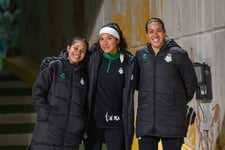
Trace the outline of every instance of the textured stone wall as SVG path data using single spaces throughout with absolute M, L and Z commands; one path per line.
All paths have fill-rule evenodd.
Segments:
M 223 65 L 225 54 L 225 8 L 224 10 L 225 1 L 221 0 L 214 1 L 208 0 L 202 0 L 198 1 L 194 0 L 131 0 L 114 0 L 108 1 L 104 0 L 99 9 L 99 13 L 93 23 L 90 38 L 90 42 L 95 42 L 99 28 L 104 24 L 111 21 L 117 22 L 121 27 L 128 42 L 131 51 L 135 52 L 138 47 L 143 46 L 146 42 L 144 27 L 146 20 L 150 17 L 159 17 L 163 19 L 167 28 L 167 32 L 170 37 L 175 38 L 180 45 L 189 52 L 189 54 L 193 62 L 205 62 L 211 67 L 213 98 L 210 103 L 202 103 L 194 99 L 188 104 L 193 107 L 197 114 L 195 124 L 190 126 L 187 138 L 185 138 L 185 143 L 193 149 L 200 150 L 207 150 L 206 144 L 204 141 L 205 136 L 201 128 L 202 121 L 205 121 L 209 128 L 208 133 L 207 143 L 210 150 L 218 150 L 225 149 L 225 138 L 224 109 L 225 87 L 225 77 L 224 79 L 225 71 Z
M 96 41 L 99 29 L 102 25 L 113 21 L 118 23 L 123 31 L 128 43 L 130 50 L 135 53 L 136 49 L 141 46 L 145 45 L 147 41 L 145 35 L 145 23 L 149 17 L 159 17 L 164 20 L 168 35 L 174 38 L 182 47 L 188 51 L 190 56 L 194 62 L 205 62 L 210 65 L 212 76 L 213 98 L 210 103 L 199 103 L 195 98 L 188 104 L 195 109 L 197 115 L 196 122 L 189 129 L 188 135 L 184 142 L 193 149 L 200 150 L 206 150 L 204 139 L 204 135 L 200 127 L 201 121 L 206 121 L 209 126 L 207 142 L 210 150 L 221 150 L 225 149 L 225 123 L 224 119 L 225 109 L 225 77 L 225 70 L 223 66 L 225 54 L 225 8 L 225 0 L 218 0 L 214 1 L 210 0 L 93 0 L 77 1 L 69 0 L 65 1 L 55 0 L 23 0 L 21 4 L 24 10 L 22 44 L 22 48 L 26 56 L 32 57 L 40 61 L 43 57 L 57 54 L 64 46 L 66 41 L 71 37 L 77 35 L 81 35 L 87 38 L 91 44 Z

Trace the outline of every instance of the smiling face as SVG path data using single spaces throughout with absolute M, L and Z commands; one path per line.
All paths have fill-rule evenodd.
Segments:
M 148 24 L 147 27 L 146 35 L 155 53 L 159 53 L 158 52 L 162 46 L 163 46 L 165 42 L 166 32 L 163 27 L 161 23 L 157 22 L 152 22 Z
M 102 50 L 106 53 L 112 54 L 116 54 L 118 50 L 117 47 L 118 43 L 119 45 L 119 40 L 114 37 L 113 35 L 106 33 L 102 33 L 101 35 L 100 33 L 99 39 L 99 43 Z
M 68 54 L 68 58 L 71 64 L 77 64 L 84 59 L 85 56 L 87 51 L 87 45 L 86 43 L 82 41 L 76 40 L 72 45 L 68 45 L 67 48 Z

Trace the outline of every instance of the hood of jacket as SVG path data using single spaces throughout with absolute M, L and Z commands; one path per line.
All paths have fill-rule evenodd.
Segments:
M 62 50 L 58 56 L 56 57 L 57 56 L 52 56 L 44 58 L 41 63 L 40 67 L 40 71 L 44 70 L 46 68 L 52 63 L 55 61 L 61 60 L 68 61 L 68 54 L 67 50 Z M 83 61 L 80 62 L 79 65 L 81 68 L 84 68 L 87 63 L 89 54 L 87 53 Z

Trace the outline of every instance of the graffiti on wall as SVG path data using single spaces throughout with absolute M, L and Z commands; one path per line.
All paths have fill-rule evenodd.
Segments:
M 158 17 L 162 17 L 161 14 L 163 14 L 163 0 L 158 1 L 154 0 L 139 0 L 141 1 L 131 0 L 129 4 L 124 1 L 111 0 L 112 6 L 112 20 L 118 23 L 123 31 L 129 47 L 132 52 L 136 52 L 137 48 L 146 44 L 145 29 L 145 23 L 148 18 L 157 16 Z M 201 124 L 205 121 L 203 115 L 202 111 L 198 104 L 197 105 L 197 100 L 193 100 L 191 103 L 197 114 L 196 118 L 195 123 L 189 126 L 187 137 L 185 141 L 188 145 L 194 149 L 201 150 L 206 150 L 206 142 L 208 145 L 208 150 L 225 150 L 225 123 L 224 118 L 223 109 L 218 101 L 219 100 L 214 100 L 214 102 L 206 104 L 206 107 L 204 111 L 207 115 L 207 125 L 208 129 L 206 133 L 207 137 L 205 139 L 205 135 L 202 129 Z M 159 4 L 158 7 L 155 7 L 156 3 Z M 159 9 L 153 9 L 156 8 L 161 8 Z
M 221 130 L 222 125 L 220 119 L 221 121 L 221 109 L 219 104 L 218 103 L 211 107 L 213 108 L 207 108 L 210 107 L 210 104 L 203 104 L 208 106 L 205 106 L 205 110 L 198 105 L 201 105 L 199 101 L 194 101 L 196 110 L 196 115 L 197 113 L 195 124 L 189 127 L 189 131 L 187 135 L 188 142 L 191 146 L 192 148 L 200 150 L 223 150 L 224 147 L 225 149 L 225 139 L 224 132 L 225 131 Z M 208 129 L 207 131 L 207 126 L 206 128 L 201 126 L 201 124 L 206 121 L 208 125 Z M 206 114 L 209 113 L 208 115 Z M 205 131 L 203 130 L 206 129 Z M 206 134 L 203 133 L 205 132 Z
M 142 0 L 140 1 L 132 0 L 128 3 L 124 4 L 125 3 L 124 1 L 120 1 L 112 0 L 112 20 L 118 23 L 123 31 L 124 35 L 125 36 L 129 47 L 132 52 L 134 52 L 137 48 L 146 44 L 145 27 L 145 23 L 150 17 L 154 17 L 158 14 L 156 9 L 150 9 L 153 8 L 157 8 L 155 7 L 149 7 L 152 5 L 158 3 L 158 0 L 152 0 L 151 2 L 148 0 Z M 160 0 L 161 7 L 162 9 L 162 0 Z

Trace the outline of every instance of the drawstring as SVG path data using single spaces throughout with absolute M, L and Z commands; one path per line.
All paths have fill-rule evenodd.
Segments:
M 106 73 L 109 73 L 111 65 L 112 60 L 116 60 L 117 59 L 120 57 L 120 53 L 113 54 L 105 53 L 104 51 L 103 56 L 107 59 L 109 59 L 109 64 L 108 62 Z

